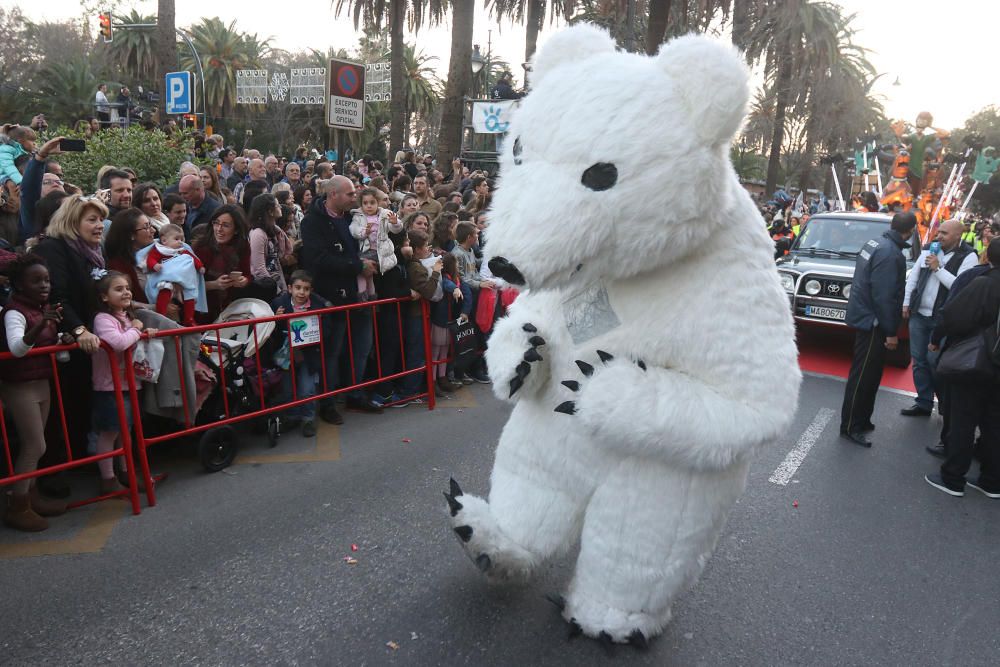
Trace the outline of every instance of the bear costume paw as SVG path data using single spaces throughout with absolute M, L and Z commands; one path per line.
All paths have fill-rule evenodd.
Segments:
M 550 372 L 548 363 L 538 348 L 547 345 L 546 339 L 538 333 L 537 327 L 530 322 L 510 323 L 500 320 L 491 338 L 487 352 L 487 363 L 493 383 L 494 394 L 501 400 L 515 401 L 523 396 L 532 396 L 548 380 Z
M 535 561 L 531 554 L 508 538 L 498 526 L 488 503 L 484 500 L 475 496 L 464 494 L 455 480 L 450 479 L 450 491 L 444 494 L 448 504 L 452 527 L 467 554 L 480 571 L 492 582 L 522 582 L 527 580 L 534 569 Z
M 598 349 L 596 352 L 603 365 L 597 369 L 589 363 L 579 360 L 575 362 L 583 376 L 583 381 L 575 380 L 564 380 L 561 384 L 578 395 L 578 399 L 561 402 L 553 411 L 568 415 L 579 415 L 587 422 L 593 421 L 595 426 L 599 426 L 604 419 L 600 412 L 600 405 L 612 405 L 619 388 L 641 382 L 647 369 L 645 362 L 641 360 L 634 362 L 615 361 L 615 357 L 607 352 Z M 581 406 L 588 408 L 581 414 Z M 608 396 L 602 396 L 606 391 Z

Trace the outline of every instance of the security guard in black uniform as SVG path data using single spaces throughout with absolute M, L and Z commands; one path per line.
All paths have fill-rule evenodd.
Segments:
M 882 375 L 886 349 L 895 350 L 898 344 L 896 333 L 901 323 L 905 284 L 906 260 L 902 250 L 910 247 L 907 242 L 913 234 L 918 221 L 913 213 L 897 213 L 892 219 L 890 228 L 881 238 L 868 241 L 862 248 L 857 258 L 846 316 L 846 323 L 856 330 L 853 360 L 845 391 L 840 430 L 841 436 L 863 447 L 872 447 L 865 433 L 874 429 L 871 419 L 874 409 L 875 399 Z

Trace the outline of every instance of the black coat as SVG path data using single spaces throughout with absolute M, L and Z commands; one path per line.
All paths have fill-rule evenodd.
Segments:
M 85 259 L 72 249 L 64 239 L 48 237 L 42 240 L 35 248 L 33 252 L 45 259 L 49 271 L 51 283 L 50 303 L 63 305 L 62 315 L 63 319 L 60 329 L 64 331 L 72 331 L 82 325 L 92 330 L 97 301 L 96 292 L 96 281 L 92 274 L 92 267 Z
M 359 256 L 359 245 L 350 232 L 351 217 L 349 212 L 344 216 L 335 219 L 329 215 L 325 206 L 326 197 L 316 199 L 300 225 L 300 234 L 302 242 L 301 255 L 302 266 L 313 275 L 315 292 L 335 305 L 358 303 L 357 277 L 362 272 L 363 264 Z
M 872 239 L 863 246 L 857 257 L 846 316 L 846 324 L 856 329 L 870 331 L 877 325 L 888 337 L 895 336 L 902 320 L 902 309 L 905 287 L 906 260 L 901 250 L 910 247 L 896 231 L 890 229 L 879 239 Z
M 941 311 L 940 320 L 934 332 L 947 337 L 949 344 L 973 335 L 978 335 L 987 327 L 995 327 L 1000 309 L 1000 269 L 992 268 L 984 274 L 974 279 L 951 299 L 947 301 Z

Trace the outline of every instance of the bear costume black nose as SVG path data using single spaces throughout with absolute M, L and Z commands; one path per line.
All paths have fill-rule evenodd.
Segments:
M 516 266 L 503 257 L 493 257 L 488 263 L 490 271 L 496 276 L 511 284 L 520 286 L 525 284 L 525 280 L 523 276 Z

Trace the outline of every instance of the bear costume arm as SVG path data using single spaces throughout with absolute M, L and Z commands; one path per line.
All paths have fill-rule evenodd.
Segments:
M 672 465 L 695 470 L 718 470 L 727 468 L 750 455 L 755 447 L 779 436 L 786 428 L 791 412 L 783 417 L 779 401 L 756 399 L 753 394 L 740 393 L 737 398 L 690 375 L 672 369 L 649 367 L 646 371 L 632 361 L 616 358 L 604 365 L 598 364 L 594 373 L 582 386 L 576 402 L 577 413 L 571 419 L 578 419 L 597 436 L 594 440 L 623 455 L 660 459 Z M 795 377 L 788 377 L 789 387 L 797 388 Z

